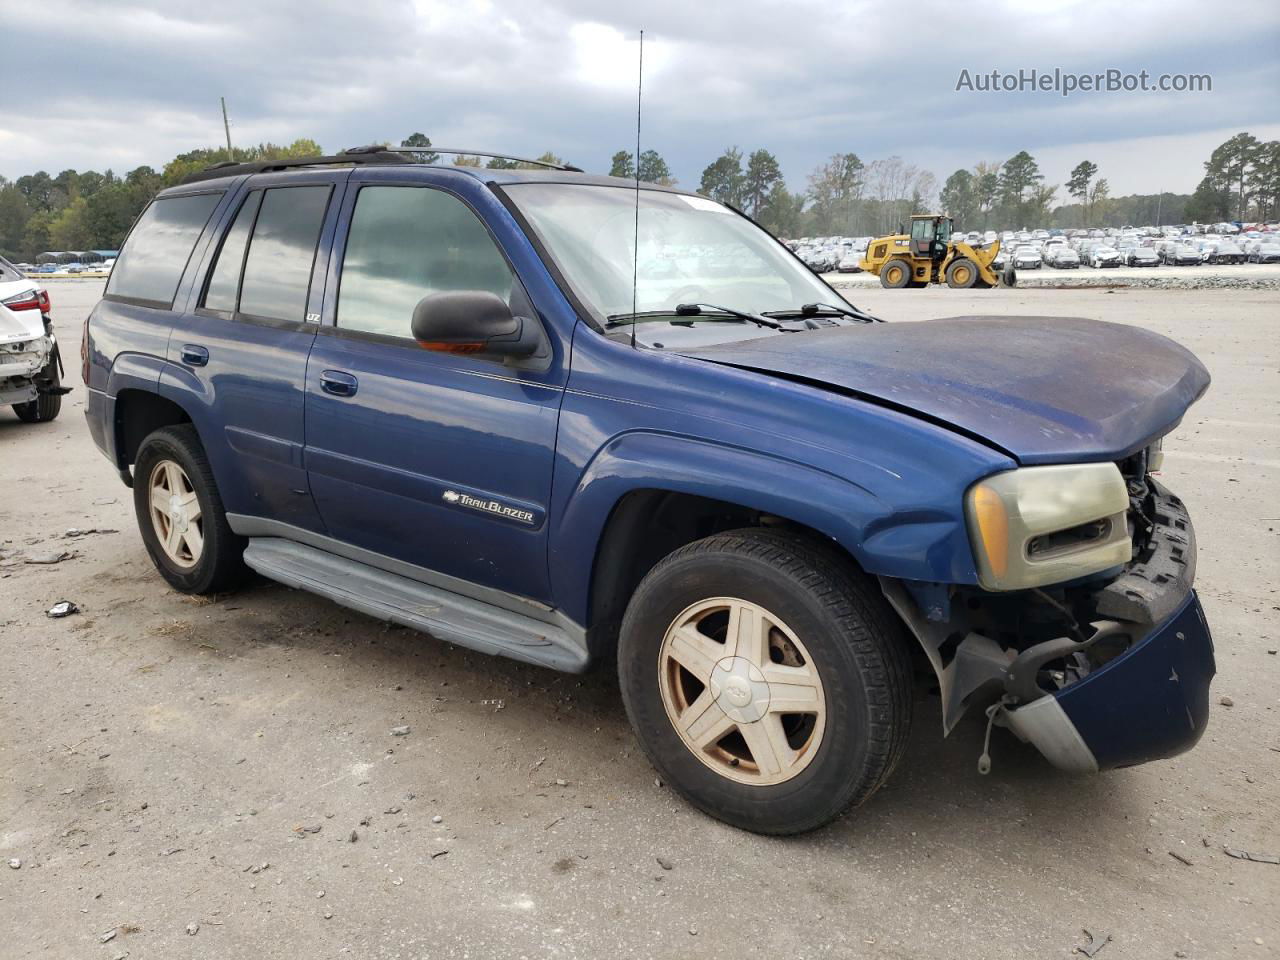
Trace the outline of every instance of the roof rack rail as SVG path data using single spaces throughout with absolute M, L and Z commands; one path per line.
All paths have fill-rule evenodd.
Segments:
M 461 156 L 475 156 L 484 158 L 505 160 L 569 172 L 583 172 L 581 168 L 571 165 L 520 157 L 504 154 L 473 150 L 431 146 L 427 147 L 413 147 L 402 145 L 393 149 L 406 153 L 426 153 L 445 154 Z
M 184 185 L 222 177 L 236 176 L 311 166 L 351 164 L 356 165 L 383 164 L 403 164 L 412 162 L 408 156 L 378 145 L 351 148 L 335 155 L 246 162 L 223 161 L 187 176 L 180 182 Z

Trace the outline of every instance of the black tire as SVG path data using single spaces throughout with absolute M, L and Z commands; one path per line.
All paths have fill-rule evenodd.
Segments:
M 911 718 L 912 685 L 906 633 L 874 583 L 835 550 L 797 535 L 749 528 L 712 536 L 674 551 L 651 570 L 632 597 L 623 620 L 618 655 L 620 685 L 628 716 L 649 759 L 665 780 L 701 811 L 739 828 L 763 834 L 786 835 L 817 829 L 866 800 L 889 776 L 904 751 Z M 668 716 L 662 698 L 659 663 L 664 635 L 676 618 L 698 601 L 726 595 L 758 604 L 785 622 L 805 644 L 822 681 L 826 700 L 826 728 L 811 760 L 792 778 L 770 786 L 740 783 L 717 772 L 685 745 Z
M 27 423 L 48 422 L 54 420 L 60 412 L 63 396 L 59 393 L 40 393 L 35 400 L 13 405 L 13 410 L 20 420 Z M 58 365 L 58 356 L 55 347 L 49 358 L 48 362 L 37 378 L 37 385 L 56 390 L 61 387 Z
M 946 270 L 946 281 L 949 287 L 959 289 L 967 289 L 973 287 L 980 276 L 977 264 L 966 256 L 953 260 Z
M 140 532 L 145 545 L 158 571 L 173 588 L 184 593 L 205 594 L 229 591 L 243 581 L 246 571 L 242 556 L 247 541 L 231 532 L 210 465 L 194 427 L 188 424 L 159 428 L 144 439 L 139 449 L 134 467 L 134 505 Z M 166 460 L 175 462 L 186 475 L 200 505 L 203 534 L 203 549 L 194 566 L 185 568 L 172 561 L 161 544 L 150 511 L 150 478 L 157 465 Z
M 912 282 L 913 269 L 910 263 L 899 258 L 889 261 L 882 266 L 879 276 L 882 287 L 889 289 L 899 289 L 907 287 Z

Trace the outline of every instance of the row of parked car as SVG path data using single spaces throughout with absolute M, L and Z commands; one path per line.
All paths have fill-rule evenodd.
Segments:
M 953 239 L 982 247 L 1000 240 L 1002 248 L 993 265 L 1002 270 L 1011 260 L 1016 269 L 1038 269 L 1043 266 L 1059 269 L 1160 266 L 1213 264 L 1280 263 L 1280 226 L 1241 230 L 1233 224 L 1175 226 L 1007 231 L 956 231 Z M 815 273 L 833 272 L 855 273 L 873 237 L 831 237 L 792 238 L 783 242 Z
M 12 265 L 18 270 L 28 275 L 39 275 L 62 274 L 78 275 L 85 273 L 109 273 L 115 262 L 114 258 L 102 262 L 90 263 L 73 262 L 69 263 L 43 263 L 39 264 L 19 263 Z
M 1188 236 L 1173 238 L 1129 234 L 1114 238 L 1096 238 L 1089 236 L 1070 238 L 1059 236 L 1037 241 L 1019 243 L 1011 249 L 1002 249 L 994 264 L 1001 268 L 1011 259 L 1016 269 L 1039 269 L 1042 265 L 1062 270 L 1087 266 L 1092 268 L 1129 267 L 1183 266 L 1206 264 L 1280 263 L 1280 241 L 1265 236 L 1247 240 L 1243 245 L 1230 238 L 1211 235 L 1199 238 Z

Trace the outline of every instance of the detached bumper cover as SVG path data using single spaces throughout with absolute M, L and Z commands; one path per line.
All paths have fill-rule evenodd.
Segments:
M 1191 591 L 1171 616 L 1130 649 L 1074 684 L 1005 714 L 1006 722 L 1015 733 L 1034 744 L 1054 765 L 1071 772 L 1086 773 L 1174 756 L 1193 747 L 1207 726 L 1209 686 L 1216 669 L 1211 635 L 1197 596 Z

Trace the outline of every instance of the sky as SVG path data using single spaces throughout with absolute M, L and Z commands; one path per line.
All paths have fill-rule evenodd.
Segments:
M 1193 191 L 1211 148 L 1243 129 L 1263 139 L 1280 139 L 1280 2 L 1237 0 L 1229 6 L 1204 0 L 991 0 L 980 4 L 783 0 L 662 0 L 619 4 L 572 0 L 242 0 L 62 1 L 40 14 L 30 0 L 0 0 L 0 29 L 31 41 L 7 43 L 0 117 L 0 175 L 12 178 L 35 170 L 159 168 L 178 152 L 224 142 L 218 97 L 226 96 L 234 144 L 311 138 L 330 151 L 424 132 L 438 145 L 537 156 L 547 149 L 590 171 L 607 172 L 611 155 L 635 142 L 638 31 L 645 30 L 642 149 L 658 149 L 681 184 L 696 189 L 703 168 L 730 145 L 774 152 L 792 189 L 804 189 L 808 172 L 835 152 L 856 152 L 865 163 L 895 154 L 936 174 L 939 184 L 954 170 L 1030 150 L 1051 184 L 1064 184 L 1072 166 L 1084 158 L 1096 162 L 1114 194 Z M 1211 75 L 1211 92 L 957 92 L 960 76 L 1056 69 L 1079 75 L 1107 71 Z

